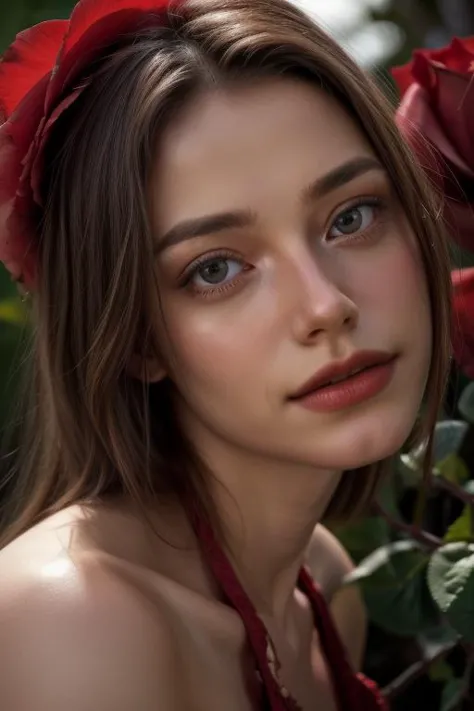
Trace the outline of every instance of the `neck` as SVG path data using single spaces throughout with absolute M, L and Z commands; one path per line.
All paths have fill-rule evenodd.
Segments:
M 213 442 L 213 447 L 201 448 L 201 454 L 212 472 L 211 493 L 223 527 L 226 551 L 237 575 L 259 614 L 284 626 L 290 609 L 299 572 L 314 530 L 329 502 L 340 479 L 340 474 L 330 471 L 323 471 L 307 466 L 271 461 L 266 458 L 240 451 Z

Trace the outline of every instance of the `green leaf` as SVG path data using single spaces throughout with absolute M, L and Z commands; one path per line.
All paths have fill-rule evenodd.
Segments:
M 462 420 L 444 420 L 437 423 L 434 430 L 433 447 L 433 459 L 434 463 L 441 462 L 451 455 L 456 454 L 460 449 L 469 428 L 468 423 Z M 424 456 L 426 450 L 427 442 L 423 441 L 420 445 L 401 456 L 401 460 L 404 466 L 415 471 L 420 469 Z
M 0 301 L 0 322 L 16 325 L 24 325 L 28 320 L 28 313 L 23 303 L 19 297 L 14 297 Z
M 463 390 L 458 403 L 458 408 L 465 420 L 474 425 L 474 382 L 470 382 Z
M 418 635 L 416 639 L 422 653 L 422 659 L 427 661 L 434 660 L 430 665 L 428 671 L 428 675 L 431 681 L 446 682 L 450 680 L 454 677 L 454 671 L 450 664 L 446 661 L 445 656 L 448 651 L 456 646 L 459 641 L 459 634 L 444 620 L 435 627 L 425 630 L 422 634 Z
M 401 515 L 398 506 L 399 497 L 399 493 L 398 489 L 402 488 L 397 484 L 396 476 L 390 476 L 385 479 L 379 488 L 377 496 L 377 500 L 379 504 L 385 512 L 397 518 Z M 383 541 L 379 541 L 378 545 L 382 545 Z
M 389 542 L 390 538 L 390 528 L 387 522 L 381 517 L 374 516 L 351 522 L 342 526 L 332 527 L 332 531 L 348 552 L 353 560 L 357 562 L 363 559 L 379 546 Z
M 437 463 L 434 469 L 434 474 L 442 477 L 454 484 L 461 485 L 470 479 L 470 472 L 466 464 L 458 455 L 453 453 L 449 455 Z
M 369 587 L 390 587 L 399 584 L 401 578 L 412 576 L 413 572 L 427 563 L 428 558 L 417 542 L 409 540 L 399 540 L 380 547 L 361 562 L 357 568 L 346 577 L 347 583 L 362 582 Z
M 448 680 L 443 689 L 440 707 L 440 711 L 454 711 L 459 708 L 459 706 L 462 701 L 465 691 L 465 681 L 461 678 L 455 678 Z
M 432 554 L 428 567 L 428 583 L 430 592 L 439 609 L 445 614 L 448 621 L 460 634 L 466 641 L 474 643 L 474 544 L 461 542 L 446 544 Z
M 417 641 L 422 651 L 423 659 L 430 659 L 435 657 L 448 647 L 454 647 L 459 641 L 461 635 L 456 631 L 443 619 L 440 623 L 433 627 L 425 629 L 423 633 L 417 636 Z
M 416 461 L 412 454 L 409 453 L 400 455 L 397 471 L 403 483 L 403 486 L 407 488 L 417 488 L 419 485 L 422 477 L 421 466 L 421 461 Z
M 415 541 L 404 540 L 391 543 L 381 547 L 365 559 L 346 579 L 347 584 L 356 583 L 360 585 L 369 613 L 371 620 L 384 629 L 399 636 L 412 636 L 420 633 L 439 622 L 439 613 L 431 598 L 427 587 L 425 574 L 429 557 Z
M 465 483 L 463 487 L 466 492 L 471 495 L 474 495 L 474 480 L 472 479 Z
M 457 454 L 462 444 L 469 427 L 467 423 L 462 420 L 445 420 L 437 423 L 435 427 L 434 438 L 433 459 L 435 463 L 442 462 L 451 455 Z
M 18 294 L 17 288 L 9 273 L 6 269 L 2 263 L 0 263 L 0 300 L 5 298 L 9 298 L 14 296 Z
M 454 676 L 453 668 L 447 663 L 445 659 L 437 659 L 430 667 L 428 673 L 429 679 L 434 682 L 448 682 L 452 680 Z
M 466 505 L 461 515 L 453 523 L 448 529 L 443 539 L 446 543 L 450 542 L 461 541 L 474 542 L 473 527 L 473 510 L 471 505 Z

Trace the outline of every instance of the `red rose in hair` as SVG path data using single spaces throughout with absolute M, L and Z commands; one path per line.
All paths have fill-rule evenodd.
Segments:
M 452 236 L 462 247 L 474 251 L 474 37 L 466 39 L 454 39 L 449 46 L 438 50 L 418 50 L 414 52 L 413 59 L 408 65 L 392 69 L 392 73 L 401 91 L 402 99 L 396 115 L 397 123 L 425 166 L 428 159 L 437 163 L 436 168 L 443 182 L 442 188 L 446 198 L 446 218 L 451 228 Z
M 14 277 L 28 287 L 33 287 L 36 277 L 36 236 L 35 213 L 41 203 L 40 192 L 42 151 L 52 126 L 64 110 L 71 105 L 87 85 L 84 76 L 88 67 L 118 35 L 139 28 L 146 16 L 157 23 L 156 17 L 167 9 L 168 0 L 81 0 L 75 7 L 69 20 L 44 22 L 19 34 L 0 62 L 0 258 Z
M 452 272 L 452 281 L 454 289 L 454 308 L 453 312 L 454 322 L 454 336 L 453 343 L 455 359 L 459 366 L 468 377 L 474 378 L 474 268 L 458 270 Z

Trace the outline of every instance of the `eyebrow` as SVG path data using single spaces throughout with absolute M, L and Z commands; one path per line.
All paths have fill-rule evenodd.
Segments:
M 179 223 L 166 232 L 158 241 L 155 249 L 155 253 L 160 253 L 172 246 L 187 240 L 203 236 L 207 236 L 232 229 L 241 229 L 254 225 L 257 221 L 257 214 L 250 210 L 237 210 L 186 220 Z M 384 166 L 374 157 L 368 156 L 361 156 L 348 161 L 332 170 L 324 176 L 318 178 L 303 190 L 301 197 L 302 203 L 308 203 L 321 198 L 338 189 L 365 173 L 376 170 L 385 172 Z
M 228 212 L 182 221 L 168 231 L 158 242 L 156 246 L 155 252 L 159 253 L 172 246 L 181 242 L 194 238 L 213 234 L 231 229 L 242 228 L 250 226 L 256 223 L 257 219 L 256 214 L 249 210 L 240 210 L 236 211 Z
M 335 168 L 325 175 L 315 180 L 313 183 L 303 190 L 303 202 L 310 202 L 319 199 L 349 183 L 361 175 L 374 170 L 386 172 L 384 167 L 375 157 L 369 156 L 362 156 L 353 159 Z

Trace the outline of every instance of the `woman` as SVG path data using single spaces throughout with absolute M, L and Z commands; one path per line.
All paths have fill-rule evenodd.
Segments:
M 3 711 L 151 711 L 283 709 L 367 711 L 386 707 L 374 685 L 356 673 L 364 646 L 365 614 L 356 591 L 340 589 L 352 562 L 320 522 L 322 516 L 344 519 L 364 509 L 391 458 L 412 434 L 422 404 L 418 436 L 431 435 L 442 394 L 448 357 L 449 265 L 434 199 L 393 123 L 390 109 L 371 81 L 330 38 L 285 0 L 188 0 L 166 8 L 162 2 L 82 0 L 68 22 L 47 23 L 18 38 L 5 57 L 0 82 L 5 119 L 2 131 L 3 222 L 1 255 L 14 276 L 31 292 L 35 322 L 33 405 L 14 484 L 0 558 L 0 706 Z

